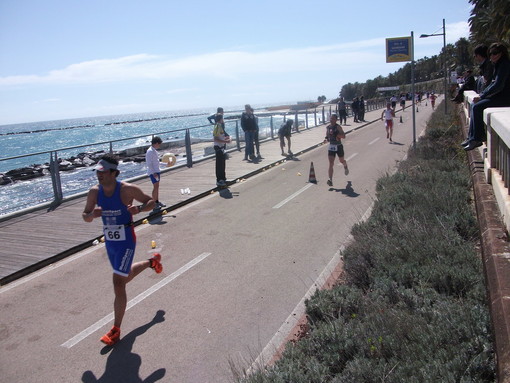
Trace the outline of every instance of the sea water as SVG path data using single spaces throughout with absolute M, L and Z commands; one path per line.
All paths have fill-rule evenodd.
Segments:
M 207 119 L 215 110 L 194 109 L 174 111 L 130 114 L 7 125 L 0 126 L 0 174 L 13 169 L 50 162 L 50 153 L 41 152 L 57 151 L 58 158 L 65 159 L 83 152 L 109 151 L 109 144 L 94 145 L 98 143 L 134 137 L 138 138 L 113 143 L 114 152 L 128 148 L 149 145 L 152 135 L 167 132 L 161 135 L 164 141 L 180 139 L 184 138 L 186 129 L 190 129 L 192 138 L 211 139 L 212 129 Z M 42 203 L 50 202 L 54 199 L 51 176 L 47 175 L 26 181 L 22 181 L 0 186 L 0 216 Z M 74 170 L 60 173 L 63 195 L 66 197 L 86 191 L 97 182 L 94 172 L 87 168 L 78 168 Z M 126 179 L 146 174 L 145 163 L 123 162 L 120 166 L 121 174 L 119 179 Z M 263 131 L 269 129 L 270 117 L 261 117 L 258 124 Z M 225 116 L 240 115 L 242 107 L 226 108 Z M 226 130 L 230 135 L 235 136 L 235 122 L 226 120 Z M 277 115 L 273 122 L 276 130 L 283 121 L 283 115 Z

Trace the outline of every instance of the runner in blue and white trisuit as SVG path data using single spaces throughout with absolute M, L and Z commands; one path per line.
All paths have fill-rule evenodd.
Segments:
M 113 281 L 115 297 L 114 306 L 114 325 L 110 331 L 102 337 L 101 341 L 109 345 L 115 344 L 120 338 L 120 328 L 127 304 L 126 284 L 142 271 L 150 267 L 158 273 L 162 272 L 161 255 L 156 253 L 150 259 L 132 264 L 136 246 L 136 239 L 132 216 L 143 211 L 150 211 L 154 206 L 154 200 L 143 192 L 138 186 L 124 182 L 117 181 L 118 171 L 118 161 L 114 155 L 107 154 L 100 160 L 95 168 L 99 184 L 92 187 L 88 192 L 86 204 L 82 217 L 87 222 L 92 222 L 94 218 L 102 217 L 106 250 L 113 269 Z M 134 200 L 140 201 L 141 205 L 133 205 Z
M 343 145 L 341 139 L 345 138 L 345 133 L 339 124 L 337 124 L 337 114 L 332 114 L 330 118 L 330 124 L 326 128 L 326 132 L 325 143 L 329 141 L 328 149 L 328 153 L 329 165 L 328 174 L 329 178 L 327 182 L 328 186 L 333 186 L 332 180 L 335 156 L 338 156 L 340 163 L 342 163 L 344 167 L 345 175 L 349 175 L 349 171 L 347 163 L 344 157 L 344 152 Z

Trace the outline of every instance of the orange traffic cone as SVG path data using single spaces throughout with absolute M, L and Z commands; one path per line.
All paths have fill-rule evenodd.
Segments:
M 316 176 L 315 178 L 315 173 L 313 163 L 312 161 L 311 164 L 309 178 L 309 183 L 317 183 Z

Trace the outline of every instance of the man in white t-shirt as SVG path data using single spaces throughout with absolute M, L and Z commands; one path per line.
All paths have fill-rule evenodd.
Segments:
M 155 207 L 156 209 L 165 207 L 166 205 L 160 202 L 158 198 L 159 198 L 160 172 L 160 167 L 159 156 L 157 150 L 161 147 L 162 140 L 159 136 L 154 136 L 151 142 L 151 147 L 147 150 L 146 155 L 147 174 L 148 174 L 151 180 L 153 185 L 152 198 L 155 202 Z

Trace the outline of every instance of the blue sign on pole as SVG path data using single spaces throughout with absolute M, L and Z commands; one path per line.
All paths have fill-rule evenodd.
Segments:
M 412 37 L 400 37 L 398 38 L 386 38 L 386 62 L 388 63 L 399 62 L 412 61 Z

